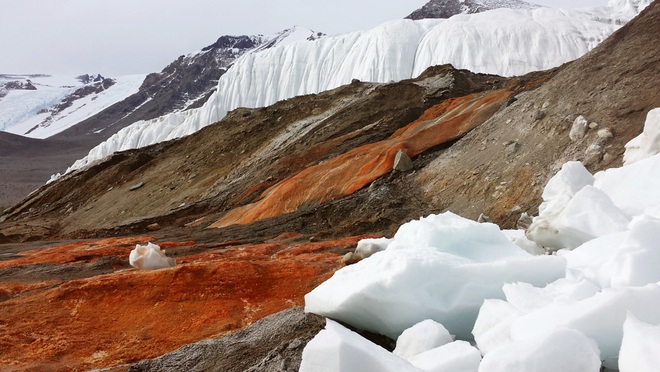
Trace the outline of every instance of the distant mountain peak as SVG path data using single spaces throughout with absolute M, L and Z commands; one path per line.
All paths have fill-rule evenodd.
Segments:
M 520 9 L 534 9 L 542 6 L 533 4 L 520 0 L 431 0 L 421 8 L 416 10 L 405 18 L 414 20 L 436 18 L 448 18 L 454 15 L 461 14 L 470 14 L 483 12 L 489 10 L 501 8 Z

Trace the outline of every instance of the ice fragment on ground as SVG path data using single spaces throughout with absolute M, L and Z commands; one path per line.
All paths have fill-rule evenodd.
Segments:
M 572 329 L 558 328 L 546 333 L 517 341 L 492 351 L 485 355 L 478 372 L 509 372 L 514 371 L 537 372 L 599 372 L 601 367 L 600 354 L 597 344 L 580 332 Z
M 327 318 L 326 327 L 307 344 L 303 351 L 300 372 L 322 372 L 355 371 L 404 372 L 420 371 L 405 360 L 395 355 L 335 322 Z
M 481 353 L 467 342 L 458 340 L 441 346 L 409 358 L 409 362 L 416 367 L 426 372 L 477 372 L 481 361 Z
M 406 359 L 454 341 L 451 335 L 443 325 L 430 319 L 422 321 L 407 329 L 399 336 L 396 343 L 396 347 L 393 352 L 396 355 Z
M 130 265 L 138 269 L 146 270 L 150 270 L 173 267 L 177 266 L 173 258 L 168 258 L 158 245 L 149 242 L 147 245 L 143 245 L 137 244 L 135 248 L 130 252 L 129 259 Z
M 657 372 L 660 368 L 660 324 L 648 324 L 637 319 L 632 313 L 628 313 L 623 326 L 623 337 L 619 357 L 619 362 L 618 367 L 621 372 Z
M 624 165 L 628 165 L 656 154 L 660 151 L 660 108 L 656 108 L 648 112 L 643 131 L 640 135 L 634 138 L 625 145 L 624 161 Z
M 440 215 L 432 215 L 402 225 L 386 249 L 353 265 L 342 268 L 331 278 L 305 296 L 306 311 L 340 320 L 359 328 L 397 338 L 404 330 L 425 319 L 432 319 L 442 324 L 459 339 L 468 340 L 472 338 L 471 332 L 480 306 L 487 298 L 503 298 L 502 285 L 508 282 L 524 281 L 541 286 L 565 276 L 565 263 L 563 258 L 554 256 L 533 256 L 511 243 L 496 225 L 487 223 L 481 224 L 448 212 Z

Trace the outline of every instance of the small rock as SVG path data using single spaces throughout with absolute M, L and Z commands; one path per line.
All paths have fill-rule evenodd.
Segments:
M 607 140 L 613 138 L 613 134 L 609 128 L 605 128 L 598 130 L 597 134 L 598 138 Z
M 158 223 L 154 223 L 150 224 L 145 228 L 149 231 L 156 231 L 160 229 L 160 227 Z
M 342 258 L 342 263 L 344 263 L 346 265 L 354 264 L 355 263 L 359 261 L 360 261 L 360 259 L 357 255 L 352 252 L 347 252 Z
M 537 121 L 542 119 L 545 117 L 545 113 L 541 110 L 538 110 L 533 113 L 532 118 L 533 121 Z
M 515 141 L 511 143 L 506 147 L 505 152 L 506 156 L 510 156 L 514 154 L 519 150 L 521 145 L 517 142 L 515 142 Z
M 608 163 L 612 162 L 614 160 L 614 156 L 607 152 L 605 152 L 603 156 L 603 162 Z
M 591 124 L 590 122 L 588 126 L 589 128 L 590 129 L 595 129 L 599 127 L 599 124 L 595 122 L 591 122 Z
M 404 172 L 411 170 L 413 167 L 412 161 L 405 151 L 401 149 L 397 153 L 395 157 L 394 162 L 393 168 L 395 171 Z
M 492 219 L 484 214 L 485 213 L 481 213 L 478 218 L 477 221 L 477 222 L 482 223 L 492 223 Z
M 511 209 L 512 214 L 513 213 L 515 213 L 520 211 L 521 210 L 523 209 L 518 205 L 517 205 L 515 206 Z
M 590 144 L 585 151 L 585 164 L 592 164 L 596 162 L 600 162 L 602 159 L 604 152 L 604 151 L 603 147 L 598 144 Z
M 574 120 L 571 129 L 569 133 L 569 139 L 574 142 L 584 137 L 588 129 L 589 122 L 584 116 L 580 115 Z
M 133 191 L 138 189 L 144 186 L 144 182 L 140 182 L 140 183 L 134 185 L 129 188 L 129 191 Z
M 317 242 L 320 240 L 316 237 L 314 236 L 310 236 L 312 237 L 309 237 L 309 242 Z

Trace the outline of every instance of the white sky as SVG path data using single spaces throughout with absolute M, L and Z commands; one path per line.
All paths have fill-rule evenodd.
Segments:
M 304 26 L 330 35 L 371 28 L 387 20 L 402 18 L 423 5 L 428 0 L 18 0 L 0 0 L 0 73 L 39 73 L 62 74 L 100 73 L 107 76 L 127 74 L 157 72 L 180 55 L 189 53 L 211 44 L 221 35 L 271 34 L 294 25 Z M 571 8 L 606 5 L 608 0 L 527 0 L 547 6 Z

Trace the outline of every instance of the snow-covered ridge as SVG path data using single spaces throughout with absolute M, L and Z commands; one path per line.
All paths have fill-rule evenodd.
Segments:
M 75 162 L 67 172 L 82 168 L 115 152 L 148 145 L 187 135 L 223 118 L 229 110 L 239 107 L 258 107 L 268 105 L 280 100 L 303 94 L 316 93 L 349 83 L 353 79 L 377 82 L 396 81 L 417 76 L 429 66 L 448 63 L 477 72 L 505 75 L 515 75 L 551 68 L 579 57 L 594 47 L 636 14 L 631 7 L 616 3 L 617 7 L 603 7 L 572 11 L 543 8 L 528 10 L 498 9 L 476 14 L 454 16 L 445 20 L 403 20 L 388 22 L 370 30 L 314 40 L 300 40 L 245 54 L 237 60 L 232 68 L 219 79 L 217 92 L 199 109 L 176 113 L 151 120 L 138 122 L 120 131 L 105 142 L 90 151 L 88 156 Z
M 0 130 L 35 138 L 46 138 L 56 134 L 90 117 L 115 103 L 120 101 L 137 91 L 146 75 L 131 75 L 112 78 L 111 83 L 107 84 L 102 80 L 95 80 L 88 75 L 75 77 L 40 75 L 0 75 L 0 85 L 14 82 L 29 83 L 34 89 L 16 89 L 6 90 L 4 95 L 0 99 Z M 80 89 L 89 88 L 88 94 L 79 96 L 75 94 Z

